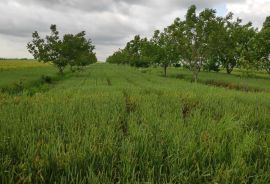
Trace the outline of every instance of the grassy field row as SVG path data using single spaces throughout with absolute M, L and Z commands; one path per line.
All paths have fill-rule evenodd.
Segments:
M 234 69 L 236 70 L 230 75 L 229 75 L 222 71 L 218 73 L 216 72 L 206 72 L 204 71 L 200 72 L 199 77 L 199 81 L 200 83 L 214 86 L 224 87 L 230 89 L 240 90 L 245 91 L 252 91 L 254 92 L 259 91 L 270 92 L 270 76 L 266 72 L 258 71 L 256 72 L 254 71 L 248 74 L 247 73 L 246 71 L 242 71 L 238 69 Z M 176 78 L 188 81 L 192 81 L 193 79 L 192 73 L 189 70 L 180 68 L 169 68 L 168 72 L 168 76 L 172 78 Z M 148 73 L 161 76 L 163 75 L 163 70 L 160 68 L 151 68 L 149 69 L 142 69 L 143 74 L 144 73 Z
M 158 70 L 147 72 L 126 66 L 120 66 L 104 64 L 93 64 L 84 72 L 72 74 L 67 80 L 62 80 L 45 92 L 39 92 L 32 96 L 24 95 L 10 95 L 6 93 L 0 93 L 0 155 L 0 179 L 1 183 L 125 183 L 270 183 L 270 96 L 268 92 L 249 93 L 187 82 L 173 77 L 175 71 L 167 78 L 161 77 Z M 263 88 L 268 89 L 267 80 L 263 79 L 257 79 L 262 80 Z M 44 68 L 39 68 L 40 75 L 47 74 Z M 224 74 L 212 74 L 216 80 Z M 243 79 L 249 81 L 249 85 L 256 85 L 254 80 Z M 207 74 L 201 73 L 201 78 Z

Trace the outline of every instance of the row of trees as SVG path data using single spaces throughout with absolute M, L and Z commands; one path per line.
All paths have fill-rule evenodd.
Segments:
M 61 74 L 64 72 L 65 67 L 69 65 L 72 71 L 80 70 L 84 67 L 93 63 L 97 62 L 96 54 L 94 52 L 95 47 L 92 43 L 90 39 L 86 39 L 86 35 L 84 31 L 74 35 L 72 34 L 67 34 L 63 36 L 63 39 L 60 39 L 59 33 L 57 29 L 56 25 L 51 25 L 50 29 L 52 33 L 44 38 L 46 39 L 41 38 L 37 31 L 32 34 L 33 40 L 27 44 L 28 51 L 35 57 L 33 58 L 41 62 L 50 62 L 54 64 L 58 69 Z
M 28 58 L 0 58 L 0 60 L 28 60 Z
M 184 20 L 177 18 L 173 23 L 162 31 L 157 30 L 151 39 L 142 38 L 138 35 L 132 40 L 128 42 L 125 48 L 116 52 L 111 56 L 107 58 L 107 63 L 128 64 L 139 67 L 147 67 L 151 65 L 158 65 L 164 67 L 164 75 L 167 76 L 167 69 L 170 65 L 177 64 L 187 67 L 193 72 L 194 80 L 197 81 L 200 70 L 219 71 L 221 67 L 225 68 L 229 75 L 235 67 L 243 67 L 247 69 L 254 67 L 258 69 L 265 68 L 270 75 L 270 17 L 267 18 L 260 32 L 252 26 L 252 23 L 243 24 L 241 18 L 234 19 L 232 12 L 223 18 L 216 15 L 216 11 L 212 9 L 206 9 L 198 14 L 196 12 L 196 6 L 192 5 L 187 12 Z

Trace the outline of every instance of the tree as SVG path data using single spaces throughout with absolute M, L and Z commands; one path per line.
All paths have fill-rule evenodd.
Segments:
M 62 41 L 59 37 L 59 33 L 57 29 L 56 25 L 51 25 L 50 29 L 52 33 L 44 38 L 44 39 L 40 37 L 37 31 L 32 34 L 33 40 L 27 44 L 28 51 L 34 56 L 34 59 L 36 59 L 40 62 L 52 62 L 58 69 L 60 74 L 64 73 L 63 72 L 65 67 L 69 64 L 71 67 L 76 66 L 81 67 L 93 63 L 97 61 L 95 54 L 93 51 L 95 47 L 92 44 L 91 40 L 87 40 L 85 37 L 85 32 L 81 32 L 75 35 L 70 34 L 64 35 Z
M 122 49 L 119 49 L 119 50 L 113 53 L 113 55 L 109 56 L 106 61 L 107 62 L 113 64 L 129 64 L 129 56 L 126 50 Z
M 51 33 L 48 37 L 47 35 L 45 40 L 41 38 L 40 37 L 37 31 L 36 31 L 32 34 L 33 40 L 30 44 L 29 42 L 27 46 L 29 52 L 34 56 L 34 59 L 36 59 L 40 62 L 42 61 L 46 63 L 47 62 L 52 62 L 58 69 L 60 74 L 61 73 L 62 74 L 64 69 L 68 64 L 68 60 L 62 56 L 61 52 L 61 48 L 62 42 L 59 38 L 59 33 L 57 30 L 56 25 L 51 25 L 50 29 Z
M 257 38 L 259 43 L 258 46 L 258 53 L 260 61 L 262 66 L 268 73 L 270 76 L 270 16 L 268 17 L 267 17 L 263 25 L 263 27 L 261 31 L 259 33 Z
M 149 42 L 147 38 L 141 38 L 140 35 L 136 35 L 133 40 L 129 41 L 126 45 L 124 49 L 120 49 L 113 54 L 113 55 L 108 57 L 106 61 L 106 62 L 111 63 L 124 64 L 128 64 L 132 66 L 139 67 L 149 67 L 153 62 L 153 58 L 154 56 L 153 51 L 153 46 L 151 42 Z
M 255 35 L 253 39 L 251 39 L 249 43 L 248 48 L 245 52 L 242 53 L 242 58 L 245 62 L 247 65 L 247 63 L 251 63 L 256 66 L 259 66 L 267 71 L 268 74 L 270 74 L 270 17 L 267 17 L 260 32 L 259 32 Z
M 111 62 L 118 60 L 123 60 L 117 63 L 125 62 L 133 66 L 148 66 L 152 64 L 157 64 L 163 67 L 165 76 L 167 76 L 167 69 L 170 65 L 179 63 L 183 66 L 188 68 L 192 71 L 195 83 L 197 82 L 199 73 L 202 69 L 209 71 L 219 71 L 221 66 L 225 68 L 229 75 L 235 67 L 243 67 L 246 69 L 254 68 L 259 66 L 258 61 L 260 62 L 260 66 L 266 69 L 270 74 L 270 55 L 269 51 L 270 25 L 270 17 L 266 17 L 263 28 L 258 34 L 258 30 L 253 27 L 251 22 L 243 24 L 241 18 L 234 19 L 232 12 L 224 17 L 220 17 L 216 16 L 216 11 L 212 9 L 205 9 L 197 15 L 196 10 L 196 6 L 192 5 L 188 10 L 183 21 L 177 17 L 171 26 L 166 27 L 163 32 L 155 31 L 154 36 L 149 40 L 146 38 L 141 39 L 139 35 L 135 36 L 134 39 L 127 43 L 124 49 L 117 52 L 107 60 Z
M 147 54 L 148 53 L 149 45 L 147 38 L 141 38 L 140 35 L 136 35 L 134 38 L 134 39 L 127 43 L 125 50 L 128 54 L 129 59 L 129 63 L 131 66 L 142 67 L 149 67 L 151 63 L 150 64 L 150 59 Z
M 236 22 L 232 22 L 233 17 L 233 13 L 229 13 L 222 21 L 223 27 L 219 29 L 219 36 L 220 40 L 218 40 L 220 46 L 215 45 L 220 48 L 220 52 L 216 53 L 219 58 L 222 65 L 226 70 L 227 74 L 230 74 L 233 70 L 236 65 L 237 65 L 237 61 L 239 60 L 240 56 L 239 48 L 237 48 L 240 44 L 239 45 L 238 37 L 241 32 L 240 31 L 240 26 L 241 20 L 239 19 L 238 18 Z
M 177 48 L 177 44 L 170 32 L 171 31 L 168 28 L 164 29 L 164 32 L 156 31 L 155 32 L 153 38 L 152 37 L 151 42 L 153 46 L 152 52 L 155 53 L 155 57 L 153 56 L 152 55 L 153 61 L 153 62 L 162 66 L 164 70 L 164 76 L 167 77 L 167 68 L 171 65 L 178 62 L 179 60 L 179 56 Z
M 198 75 L 201 70 L 203 66 L 207 61 L 209 54 L 209 42 L 210 36 L 214 31 L 213 27 L 215 20 L 215 11 L 211 9 L 206 9 L 199 14 L 199 16 L 196 15 L 196 6 L 192 5 L 187 12 L 185 21 L 181 22 L 179 18 L 176 20 L 173 27 L 177 31 L 174 33 L 178 40 L 179 49 L 181 50 L 181 57 L 183 64 L 187 66 L 193 73 L 194 80 L 196 83 L 198 79 Z
M 78 70 L 83 69 L 81 68 L 90 64 L 98 62 L 96 56 L 94 52 L 95 47 L 90 39 L 88 41 L 85 37 L 86 33 L 83 31 L 79 33 L 75 35 L 70 34 L 64 35 L 63 39 L 62 48 L 62 53 L 63 57 L 67 59 L 71 68 L 72 71 L 75 71 L 74 66 L 76 66 Z
M 256 33 L 256 30 L 252 27 L 252 23 L 250 22 L 246 24 L 241 24 L 242 20 L 238 18 L 237 19 L 236 21 L 232 21 L 233 17 L 233 16 L 231 12 L 225 19 L 226 23 L 225 21 L 226 36 L 224 37 L 225 41 L 225 47 L 223 50 L 223 54 L 222 63 L 224 67 L 225 67 L 228 74 L 230 74 L 233 70 L 235 66 L 243 66 L 243 63 L 238 63 L 241 57 L 242 53 L 247 51 L 249 42 L 253 38 Z

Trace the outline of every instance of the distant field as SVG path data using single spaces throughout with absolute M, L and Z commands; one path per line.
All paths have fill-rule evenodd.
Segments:
M 162 77 L 162 69 L 153 68 L 149 69 L 138 69 L 127 66 L 120 66 L 100 63 L 92 65 L 83 72 L 72 73 L 66 72 L 65 76 L 59 78 L 53 66 L 36 63 L 14 62 L 14 70 L 11 63 L 5 64 L 0 64 L 0 68 L 9 68 L 8 72 L 0 69 L 0 88 L 8 88 L 23 79 L 28 86 L 22 85 L 18 93 L 5 90 L 0 95 L 0 179 L 1 183 L 188 183 L 270 183 L 270 80 L 262 73 L 256 78 L 239 77 L 237 72 L 233 75 L 202 72 L 199 76 L 200 82 L 196 84 L 190 82 L 192 76 L 188 71 L 172 68 L 168 70 L 169 78 Z M 232 86 L 242 85 L 261 90 L 255 92 L 232 88 L 219 87 L 215 85 L 205 84 L 208 80 L 228 83 Z M 31 81 L 40 80 L 42 75 L 53 77 L 51 82 L 46 79 L 36 87 Z M 42 90 L 44 84 L 47 90 Z
M 44 67 L 48 67 L 49 65 L 50 64 L 46 64 L 34 61 L 35 60 L 0 60 L 0 71 L 11 70 L 19 69 L 23 68 L 27 68 Z
M 38 80 L 41 76 L 42 75 L 55 75 L 57 70 L 53 68 L 50 64 L 44 64 L 36 61 L 30 60 L 24 60 L 26 61 L 18 60 L 0 60 L 0 88 L 2 87 L 11 85 L 15 83 L 21 82 L 28 83 L 32 81 Z

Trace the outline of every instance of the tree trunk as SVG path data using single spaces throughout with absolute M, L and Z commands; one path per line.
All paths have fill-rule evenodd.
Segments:
M 167 66 L 164 66 L 164 76 L 167 77 Z
M 197 83 L 198 81 L 198 72 L 196 71 L 193 72 L 194 82 Z
M 193 72 L 194 82 L 197 83 L 198 81 L 198 75 L 200 71 L 201 67 L 201 65 L 195 64 L 193 68 Z
M 227 64 L 226 69 L 227 74 L 231 74 L 232 70 L 233 72 L 233 67 L 229 65 L 228 66 Z

